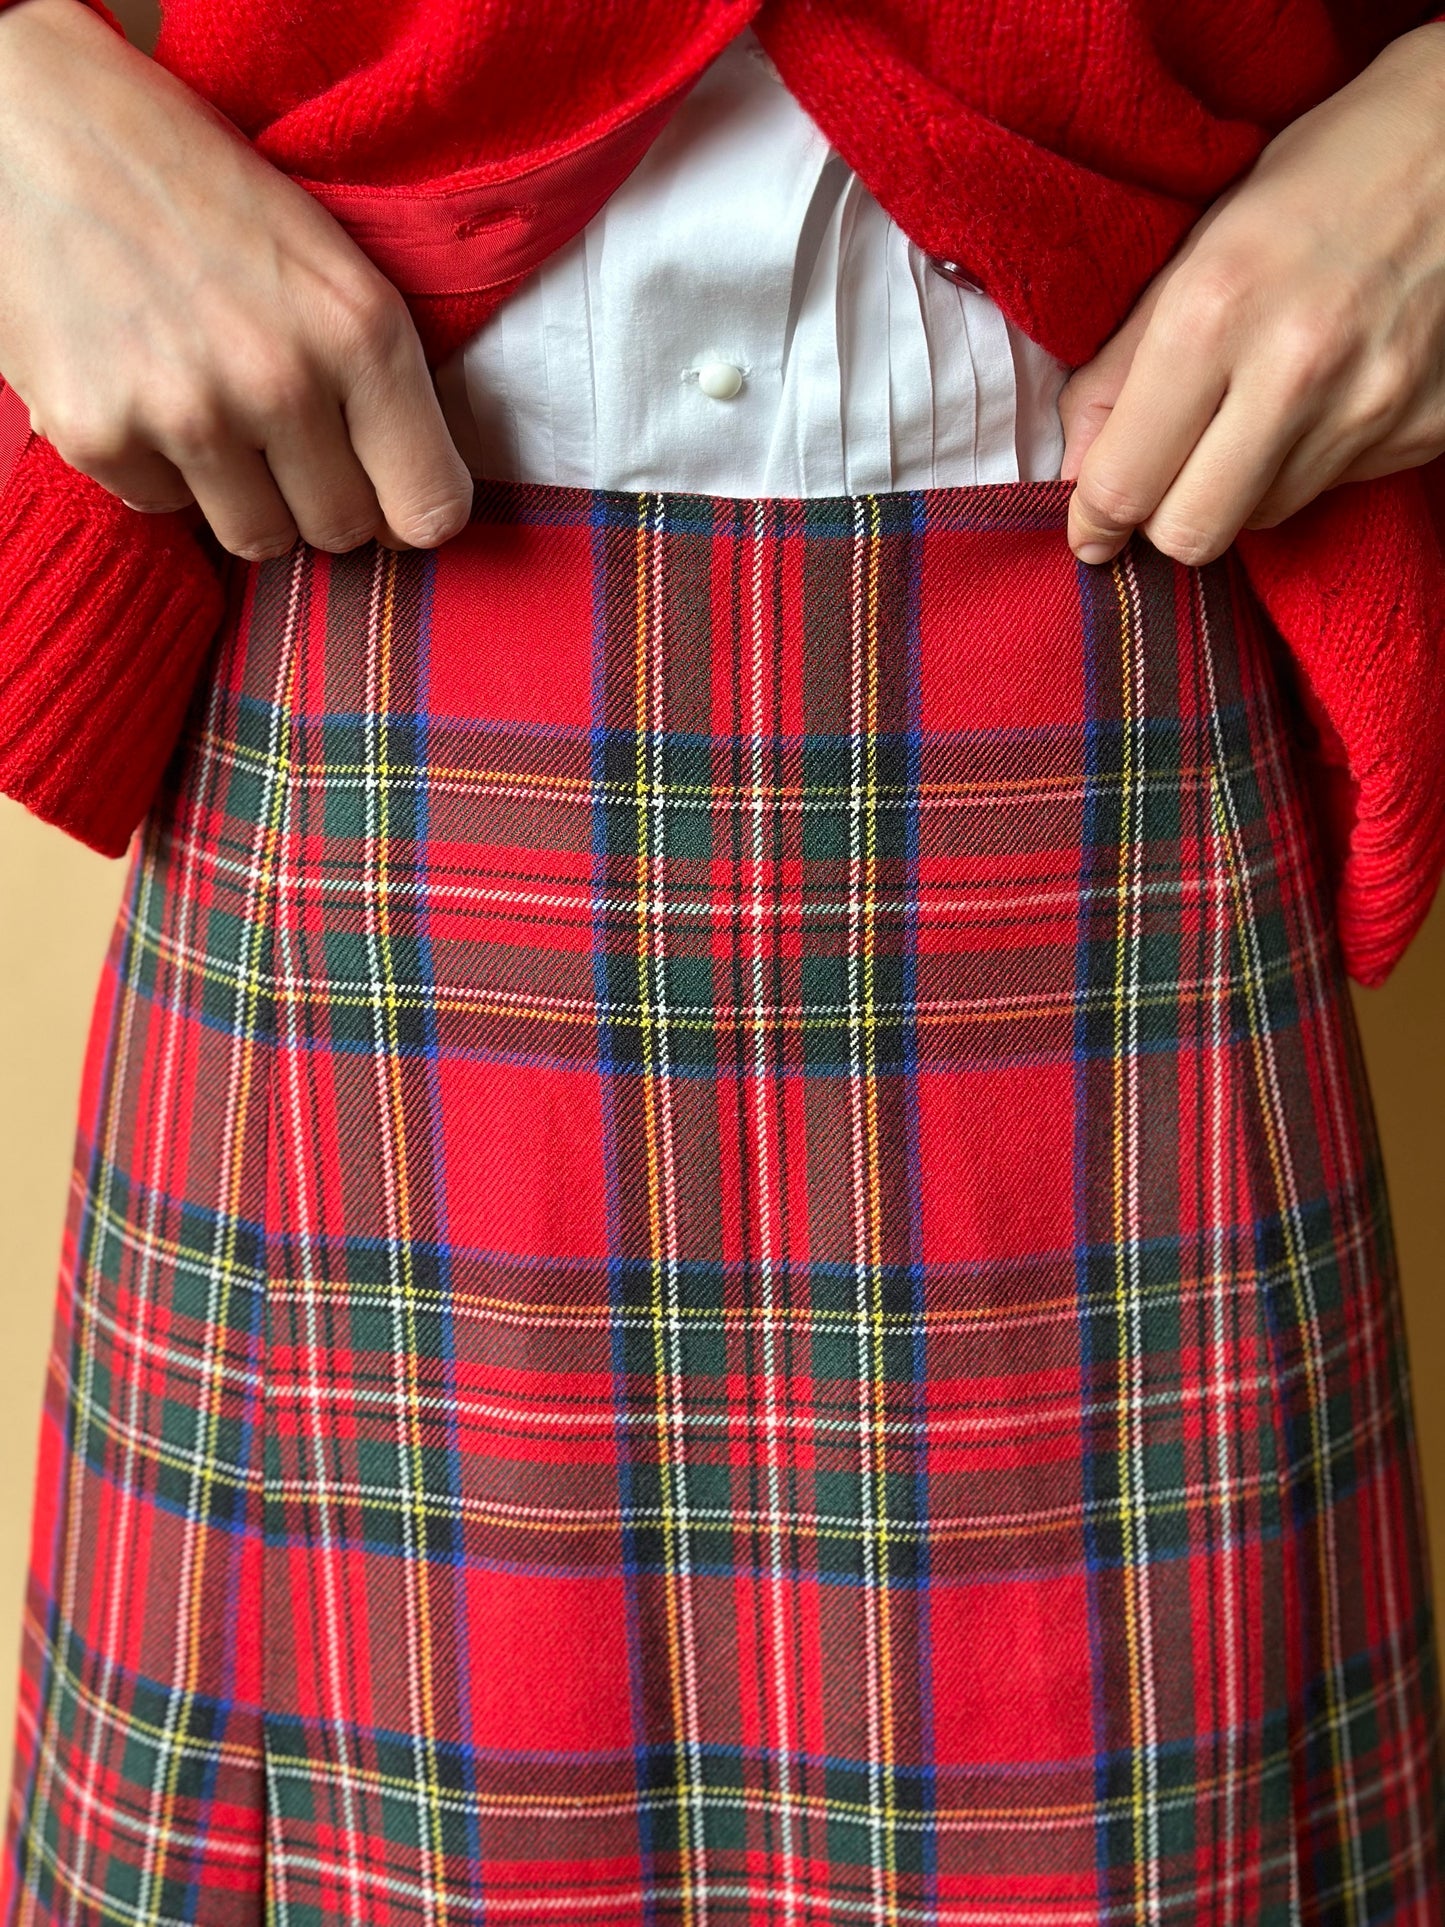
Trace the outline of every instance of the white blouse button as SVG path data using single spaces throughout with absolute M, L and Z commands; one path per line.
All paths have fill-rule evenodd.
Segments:
M 730 399 L 739 392 L 743 382 L 742 371 L 733 364 L 721 361 L 709 361 L 698 369 L 698 385 L 704 393 L 714 399 Z

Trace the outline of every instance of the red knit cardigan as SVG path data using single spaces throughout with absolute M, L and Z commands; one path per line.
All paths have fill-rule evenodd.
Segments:
M 1392 38 L 1440 14 L 1411 0 L 470 0 L 165 0 L 157 60 L 218 106 L 263 153 L 328 204 L 406 296 L 433 366 L 459 346 L 518 281 L 583 224 L 630 169 L 696 74 L 750 20 L 793 93 L 907 234 L 929 252 L 960 261 L 1028 335 L 1071 365 L 1091 357 L 1198 217 L 1283 125 L 1344 84 Z M 61 463 L 14 394 L 0 411 L 0 788 L 99 850 L 119 855 L 153 796 L 222 613 L 222 588 L 194 512 L 142 517 Z M 1236 547 L 1253 587 L 1291 654 L 1317 739 L 1311 747 L 1346 964 L 1362 983 L 1382 981 L 1425 915 L 1445 862 L 1445 462 L 1328 492 L 1277 530 L 1241 533 Z

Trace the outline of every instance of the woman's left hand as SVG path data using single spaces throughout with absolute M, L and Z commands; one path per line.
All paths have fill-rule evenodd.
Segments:
M 1069 543 L 1084 562 L 1109 561 L 1137 527 L 1163 552 L 1191 566 L 1217 558 L 1242 528 L 1271 528 L 1330 487 L 1422 464 L 1445 451 L 1445 24 L 1431 24 L 1393 41 L 1357 78 L 1281 131 L 1244 176 L 1213 203 L 1098 355 L 1072 373 L 1059 400 L 1066 438 L 1062 477 L 1077 480 L 1069 512 Z

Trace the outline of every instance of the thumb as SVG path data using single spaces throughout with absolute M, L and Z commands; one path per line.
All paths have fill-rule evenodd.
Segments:
M 1134 353 L 1147 325 L 1148 313 L 1141 301 L 1092 359 L 1076 368 L 1065 383 L 1057 400 L 1065 437 L 1060 479 L 1071 481 L 1076 479 L 1088 450 L 1107 421 L 1128 376 Z

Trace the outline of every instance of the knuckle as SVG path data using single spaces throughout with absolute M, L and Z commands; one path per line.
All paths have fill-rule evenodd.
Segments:
M 1445 455 L 1445 421 L 1436 426 L 1412 424 L 1409 430 L 1390 437 L 1390 447 L 1393 466 L 1405 469 L 1430 463 Z
M 1270 354 L 1281 384 L 1288 393 L 1298 395 L 1313 389 L 1337 370 L 1348 348 L 1348 332 L 1337 316 L 1323 312 L 1306 310 L 1293 312 L 1277 324 Z
M 1081 481 L 1076 491 L 1080 512 L 1091 526 L 1110 530 L 1132 528 L 1138 524 L 1147 508 L 1138 498 L 1137 491 L 1125 483 L 1105 474 Z
M 66 401 L 33 416 L 33 425 L 52 445 L 68 464 L 83 472 L 103 468 L 120 460 L 129 449 L 131 437 L 121 420 L 104 416 L 78 402 Z
M 1164 519 L 1146 531 L 1153 546 L 1172 559 L 1187 567 L 1198 567 L 1216 558 L 1226 545 L 1216 534 L 1171 517 Z
M 1411 391 L 1414 371 L 1407 365 L 1405 357 L 1397 350 L 1387 348 L 1379 353 L 1355 383 L 1348 409 L 1349 423 L 1358 432 L 1371 436 L 1383 434 L 1395 424 Z
M 212 456 L 224 443 L 228 430 L 224 412 L 217 398 L 209 393 L 194 391 L 166 395 L 152 409 L 156 440 L 162 451 L 183 468 Z
M 1201 350 L 1217 347 L 1233 328 L 1248 294 L 1245 273 L 1228 261 L 1217 260 L 1174 278 L 1162 292 L 1157 311 L 1158 325 L 1170 338 Z
M 386 282 L 367 280 L 347 284 L 333 292 L 334 324 L 340 349 L 345 356 L 367 361 L 383 360 L 393 352 L 404 335 L 408 312 L 399 295 Z
M 290 421 L 305 413 L 314 403 L 317 391 L 317 380 L 314 372 L 301 356 L 272 352 L 256 358 L 246 373 L 246 391 L 250 409 L 265 423 Z

